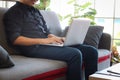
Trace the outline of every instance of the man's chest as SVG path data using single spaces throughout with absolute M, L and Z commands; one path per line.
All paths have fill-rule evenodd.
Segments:
M 34 25 L 43 25 L 44 24 L 42 15 L 41 15 L 37 12 L 30 11 L 32 12 L 29 11 L 25 13 L 23 17 L 24 19 L 23 18 L 24 23 L 30 24 L 31 26 L 31 24 Z

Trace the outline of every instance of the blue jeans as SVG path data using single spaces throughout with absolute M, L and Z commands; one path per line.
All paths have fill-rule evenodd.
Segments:
M 97 71 L 97 64 L 98 58 L 98 54 L 97 50 L 93 47 L 85 45 L 76 45 L 68 47 L 59 47 L 55 46 L 39 45 L 32 45 L 34 46 L 25 47 L 25 46 L 20 48 L 20 52 L 21 50 L 23 54 L 22 55 L 30 57 L 39 58 L 43 58 L 56 60 L 65 61 L 67 63 L 68 67 L 67 76 L 67 80 L 82 80 L 81 74 L 82 72 L 82 62 L 84 62 L 85 70 L 85 76 L 86 80 L 88 80 L 89 75 L 92 74 Z

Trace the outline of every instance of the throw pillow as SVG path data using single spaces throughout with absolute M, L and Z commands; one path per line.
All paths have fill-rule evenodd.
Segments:
M 13 60 L 12 59 L 9 55 L 7 51 L 3 48 L 2 47 L 1 45 L 0 48 L 0 68 L 6 68 L 14 66 Z
M 84 44 L 94 46 L 96 48 L 98 48 L 98 45 L 103 32 L 104 27 L 102 26 L 90 26 L 86 35 L 84 42 Z

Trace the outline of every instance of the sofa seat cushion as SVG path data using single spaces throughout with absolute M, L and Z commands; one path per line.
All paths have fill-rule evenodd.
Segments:
M 41 79 L 45 80 L 43 79 L 48 78 L 48 76 L 56 75 L 65 74 L 66 72 L 66 66 L 67 66 L 65 62 L 54 60 L 43 59 L 35 58 L 31 58 L 25 57 L 23 56 L 13 55 L 11 56 L 15 63 L 15 66 L 11 68 L 1 69 L 0 70 L 0 80 L 43 80 Z
M 109 50 L 105 49 L 98 49 L 98 70 L 101 70 L 110 66 L 111 52 Z M 106 64 L 106 65 L 105 66 L 105 64 Z

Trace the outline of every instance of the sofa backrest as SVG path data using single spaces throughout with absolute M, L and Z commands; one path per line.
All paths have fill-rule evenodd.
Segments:
M 51 11 L 40 10 L 41 14 L 43 15 L 44 19 L 45 20 L 48 27 L 48 28 L 52 34 L 54 34 L 58 36 L 61 36 L 62 32 L 61 26 L 57 15 L 55 12 Z
M 5 48 L 8 52 L 8 53 L 13 54 L 17 52 L 18 51 L 16 51 L 12 48 L 8 46 L 5 34 L 3 22 L 3 17 L 4 13 L 9 9 L 5 8 L 1 8 L 0 6 L 0 45 Z
M 55 12 L 51 11 L 40 10 L 40 11 L 44 18 L 48 27 L 48 28 L 52 34 L 54 34 L 58 36 L 60 36 L 62 32 L 61 26 L 58 18 Z M 10 54 L 14 54 L 14 53 L 18 54 L 19 53 L 12 48 L 8 46 L 5 34 L 4 29 L 3 21 L 3 17 L 4 13 L 9 9 L 5 8 L 0 7 L 0 45 L 4 47 Z

